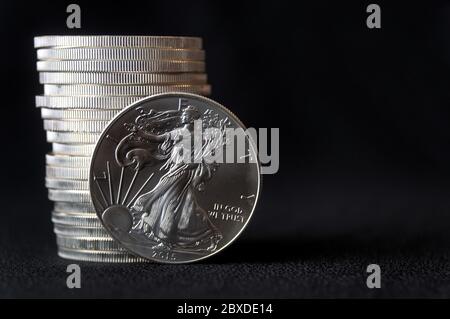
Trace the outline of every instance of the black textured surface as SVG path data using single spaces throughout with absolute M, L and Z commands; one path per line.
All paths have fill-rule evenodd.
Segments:
M 140 264 L 108 264 L 75 262 L 62 259 L 56 256 L 56 249 L 49 221 L 44 221 L 40 216 L 48 217 L 49 213 L 44 211 L 35 211 L 37 217 L 31 218 L 20 228 L 2 223 L 0 247 L 0 297 L 19 297 L 58 298 L 85 297 L 108 298 L 112 297 L 143 298 L 340 298 L 348 297 L 367 298 L 379 297 L 413 298 L 450 298 L 450 240 L 443 238 L 433 238 L 425 237 L 405 240 L 391 239 L 369 240 L 365 239 L 357 240 L 353 237 L 287 238 L 283 240 L 272 238 L 262 240 L 245 236 L 219 255 L 200 263 L 186 265 Z M 382 289 L 371 290 L 366 287 L 366 266 L 373 263 L 379 264 L 382 271 Z M 66 286 L 66 266 L 72 263 L 80 264 L 82 274 L 82 288 L 69 290 Z M 15 212 L 20 216 L 20 210 Z M 263 214 L 264 210 L 257 212 Z
M 69 290 L 65 285 L 66 275 L 65 269 L 70 262 L 56 257 L 53 245 L 23 246 L 2 250 L 1 273 L 1 297 L 52 297 L 61 298 L 74 297 L 181 298 L 300 298 L 383 297 L 421 297 L 450 298 L 450 276 L 449 269 L 450 255 L 447 248 L 425 245 L 416 243 L 393 248 L 355 247 L 351 244 L 334 240 L 327 243 L 306 243 L 298 245 L 269 242 L 257 242 L 233 247 L 221 256 L 205 263 L 188 265 L 132 264 L 126 265 L 112 264 L 79 263 L 82 271 L 82 288 Z M 370 290 L 365 285 L 365 267 L 374 261 L 382 265 L 382 288 L 378 290 Z M 263 247 L 271 251 L 277 251 L 281 245 L 290 250 L 289 255 L 277 253 L 271 254 L 259 248 Z

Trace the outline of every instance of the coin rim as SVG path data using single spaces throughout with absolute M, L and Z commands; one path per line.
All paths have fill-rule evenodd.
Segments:
M 56 48 L 68 48 L 89 47 L 111 47 L 130 47 L 181 48 L 194 48 L 203 49 L 203 40 L 201 37 L 193 36 L 160 36 L 138 35 L 55 35 L 40 35 L 33 38 L 34 48 L 47 48 L 51 47 Z M 167 46 L 165 42 L 171 43 Z M 133 45 L 130 44 L 131 41 Z
M 78 249 L 72 249 L 58 246 L 58 254 L 61 258 L 95 263 L 144 263 L 149 261 L 140 257 L 132 255 L 127 251 L 126 252 L 120 251 L 120 252 L 96 250 Z
M 106 61 L 96 60 L 40 60 L 36 62 L 36 70 L 39 72 L 77 72 L 81 73 L 88 72 L 114 72 L 137 73 L 150 72 L 161 73 L 205 73 L 206 69 L 206 62 L 202 61 L 179 61 L 171 60 L 167 61 L 159 60 L 110 60 Z
M 258 154 L 256 145 L 250 134 L 246 134 L 249 141 L 249 146 L 253 149 L 256 158 L 257 174 L 258 179 L 257 184 L 257 189 L 255 198 L 255 202 L 249 215 L 245 223 L 231 240 L 230 240 L 219 249 L 211 253 L 201 257 L 190 260 L 178 261 L 172 261 L 162 260 L 143 255 L 132 250 L 126 246 L 119 240 L 115 236 L 104 223 L 103 219 L 101 217 L 102 212 L 98 212 L 93 200 L 93 189 L 92 185 L 93 181 L 92 177 L 96 154 L 98 153 L 100 145 L 100 141 L 104 139 L 109 129 L 126 113 L 131 110 L 137 105 L 146 102 L 168 97 L 184 98 L 196 99 L 213 105 L 232 118 L 245 132 L 247 128 L 235 114 L 230 110 L 216 101 L 200 95 L 190 93 L 178 92 L 169 92 L 167 93 L 155 94 L 136 101 L 132 103 L 120 111 L 110 122 L 104 129 L 97 140 L 96 145 L 92 154 L 92 158 L 88 176 L 91 199 L 92 204 L 101 223 L 113 239 L 122 247 L 126 250 L 135 255 L 149 260 L 164 264 L 183 264 L 197 262 L 213 256 L 225 249 L 239 237 L 247 226 L 253 215 L 258 203 L 262 184 L 261 165 Z
M 205 50 L 203 49 L 174 48 L 130 47 L 113 48 L 109 47 L 44 47 L 36 49 L 36 55 L 38 60 L 62 60 L 66 61 L 79 60 L 103 60 L 107 61 L 112 60 L 145 60 L 149 59 L 158 60 L 172 60 L 195 61 L 205 61 Z M 189 59 L 185 58 L 191 55 L 195 57 Z
M 190 84 L 208 84 L 208 78 L 207 73 L 151 73 L 147 72 L 137 73 L 113 72 L 106 73 L 100 72 L 75 72 L 43 72 L 39 72 L 39 80 L 40 84 L 91 84 L 122 85 L 149 85 L 154 83 L 159 85 L 174 84 L 181 84 L 185 83 Z

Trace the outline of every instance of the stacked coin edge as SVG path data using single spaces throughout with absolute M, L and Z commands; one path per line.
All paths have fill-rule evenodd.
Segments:
M 201 38 L 190 37 L 120 36 L 43 36 L 34 38 L 37 51 L 37 68 L 40 82 L 44 87 L 44 94 L 36 97 L 36 105 L 40 110 L 48 142 L 52 144 L 52 151 L 46 155 L 46 173 L 45 184 L 48 189 L 49 197 L 54 203 L 52 218 L 59 256 L 67 259 L 98 262 L 140 262 L 144 260 L 129 253 L 123 249 L 113 240 L 102 226 L 91 203 L 88 183 L 90 160 L 97 138 L 113 117 L 124 108 L 135 101 L 150 95 L 167 92 L 186 92 L 209 96 L 211 89 L 207 82 L 207 76 L 205 72 L 205 56 Z

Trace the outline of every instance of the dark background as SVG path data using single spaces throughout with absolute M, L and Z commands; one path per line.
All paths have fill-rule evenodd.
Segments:
M 32 2 L 0 1 L 0 47 L 1 135 L 2 143 L 0 197 L 2 201 L 0 231 L 0 297 L 282 297 L 450 297 L 450 244 L 450 108 L 450 3 L 444 1 L 410 2 L 376 1 L 382 8 L 382 30 L 366 28 L 366 1 L 171 1 L 78 2 L 82 12 L 82 30 L 67 30 L 65 23 L 67 2 Z M 236 243 L 217 256 L 194 265 L 102 265 L 82 263 L 82 289 L 71 291 L 65 287 L 65 267 L 71 262 L 58 258 L 50 217 L 51 207 L 44 184 L 44 155 L 48 149 L 39 112 L 34 106 L 34 95 L 42 93 L 35 65 L 34 36 L 48 34 L 109 34 L 190 35 L 203 37 L 210 83 L 213 87 L 213 98 L 236 113 L 248 127 L 279 127 L 281 139 L 280 170 L 275 176 L 265 176 L 262 197 L 249 227 Z M 378 263 L 382 269 L 382 288 L 376 291 L 367 289 L 365 283 L 367 264 Z

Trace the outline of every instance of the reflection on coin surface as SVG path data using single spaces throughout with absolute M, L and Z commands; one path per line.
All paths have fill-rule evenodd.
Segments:
M 260 169 L 256 148 L 238 118 L 223 106 L 202 96 L 184 93 L 164 93 L 145 98 L 129 106 L 114 118 L 101 135 L 93 154 L 89 176 L 89 185 L 93 204 L 100 220 L 110 234 L 123 247 L 135 254 L 154 261 L 172 263 L 184 263 L 203 259 L 218 252 L 231 243 L 245 228 L 255 208 L 260 190 Z M 228 135 L 234 131 L 237 136 Z

